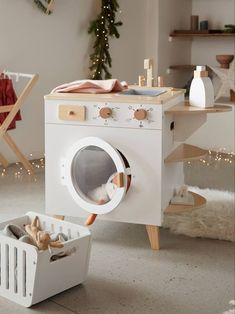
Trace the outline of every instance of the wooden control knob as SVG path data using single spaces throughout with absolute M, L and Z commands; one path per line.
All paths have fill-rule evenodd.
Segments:
M 104 107 L 100 109 L 99 113 L 101 117 L 101 118 L 106 119 L 111 117 L 112 113 L 112 109 L 108 107 Z
M 146 119 L 147 115 L 147 111 L 144 109 L 137 109 L 136 111 L 135 109 L 134 115 L 135 119 L 139 120 L 143 120 Z

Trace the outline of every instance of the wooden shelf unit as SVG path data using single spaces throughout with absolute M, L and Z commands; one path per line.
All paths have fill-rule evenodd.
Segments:
M 170 32 L 170 37 L 185 37 L 189 38 L 198 37 L 213 37 L 211 38 L 221 37 L 226 38 L 231 37 L 235 37 L 235 33 L 224 33 L 220 32 L 216 33 L 212 33 L 208 32 L 209 33 L 203 32 L 196 32 L 194 33 L 186 30 L 185 33 L 183 30 L 179 32 L 175 31 L 174 30 L 171 34 Z
M 189 193 L 191 193 L 194 199 L 194 205 L 183 205 L 169 204 L 169 206 L 163 211 L 167 214 L 179 214 L 197 209 L 204 207 L 206 203 L 206 199 L 202 196 L 193 192 L 189 191 Z
M 190 106 L 188 101 L 185 101 L 170 108 L 165 111 L 165 114 L 185 114 L 204 113 L 210 113 L 227 112 L 232 111 L 232 107 L 227 105 L 214 105 L 214 107 L 202 108 L 198 107 Z
M 180 144 L 164 161 L 165 163 L 178 162 L 183 162 L 187 161 L 196 160 L 202 158 L 206 156 L 208 152 L 205 150 L 195 146 L 187 144 Z

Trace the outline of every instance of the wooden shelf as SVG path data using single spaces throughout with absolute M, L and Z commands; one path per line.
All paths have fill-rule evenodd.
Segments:
M 208 154 L 207 150 L 202 149 L 198 147 L 186 144 L 181 144 L 163 161 L 166 163 L 179 162 L 183 162 L 187 161 L 196 160 L 204 157 Z
M 228 112 L 232 110 L 232 107 L 227 105 L 214 105 L 214 107 L 204 108 L 190 106 L 188 101 L 186 101 L 181 103 L 180 103 L 170 108 L 165 111 L 165 114 L 185 114 L 204 113 L 211 113 Z
M 173 65 L 169 66 L 170 71 L 171 70 L 184 71 L 192 71 L 196 70 L 196 65 L 187 64 L 185 65 Z M 206 66 L 206 70 L 208 71 L 212 71 L 211 70 L 209 66 Z
M 169 66 L 169 69 L 173 70 L 188 71 L 192 71 L 196 69 L 196 65 L 173 65 Z
M 235 37 L 235 33 L 226 33 L 220 32 L 216 33 L 212 32 L 196 32 L 194 33 L 190 31 L 185 31 L 181 30 L 183 31 L 172 31 L 174 32 L 170 33 L 170 37 L 186 37 L 190 38 L 195 37 L 210 37 L 214 38 L 218 37 L 222 37 L 226 38 L 231 37 Z
M 164 211 L 165 213 L 170 214 L 179 214 L 197 209 L 204 207 L 206 204 L 206 199 L 200 195 L 190 191 L 188 192 L 193 195 L 194 199 L 194 205 L 176 205 L 170 204 Z

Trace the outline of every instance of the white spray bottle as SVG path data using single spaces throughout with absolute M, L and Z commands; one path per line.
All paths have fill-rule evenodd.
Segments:
M 206 67 L 204 66 L 197 66 L 195 71 L 194 72 L 194 77 L 191 84 L 190 88 L 189 97 L 189 102 L 191 106 L 201 107 L 204 108 L 209 107 L 213 107 L 214 105 L 214 90 L 213 85 L 211 80 L 208 76 L 208 71 L 206 71 Z

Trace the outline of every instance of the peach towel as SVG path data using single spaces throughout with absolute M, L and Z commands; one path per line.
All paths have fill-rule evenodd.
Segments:
M 126 82 L 121 82 L 116 79 L 109 79 L 107 80 L 81 80 L 75 81 L 68 83 L 66 83 L 55 88 L 50 92 L 53 93 L 87 93 L 96 94 L 103 93 L 118 92 L 122 91 L 127 88 L 128 88 L 128 86 Z

